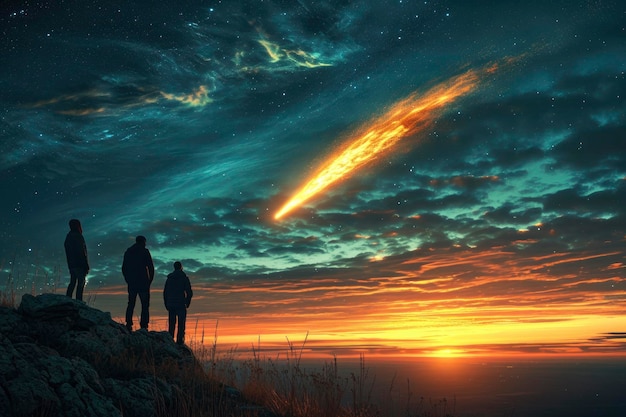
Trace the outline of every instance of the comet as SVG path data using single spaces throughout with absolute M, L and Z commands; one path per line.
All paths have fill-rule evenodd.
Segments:
M 359 170 L 375 162 L 385 155 L 393 151 L 404 138 L 411 137 L 423 131 L 444 111 L 445 107 L 460 97 L 472 92 L 479 83 L 479 70 L 470 70 L 439 84 L 422 93 L 415 91 L 407 97 L 396 102 L 383 114 L 365 123 L 357 129 L 316 169 L 314 173 L 276 213 L 273 218 L 277 221 L 290 212 L 329 188 L 346 180 Z

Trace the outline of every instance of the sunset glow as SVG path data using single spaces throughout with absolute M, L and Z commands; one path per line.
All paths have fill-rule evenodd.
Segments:
M 123 323 L 129 294 L 121 270 L 123 255 L 139 235 L 146 237 L 156 270 L 151 289 L 149 330 L 167 329 L 167 316 L 162 295 L 166 278 L 178 260 L 191 280 L 194 296 L 188 311 L 188 340 L 249 354 L 251 349 L 278 356 L 291 342 L 315 357 L 397 356 L 451 362 L 459 356 L 626 356 L 626 44 L 624 40 L 624 2 L 519 2 L 324 2 L 288 1 L 165 2 L 143 7 L 133 2 L 73 2 L 8 2 L 3 8 L 0 77 L 0 299 L 18 305 L 23 294 L 65 293 L 71 280 L 64 245 L 70 218 L 81 222 L 89 260 L 85 301 Z
M 557 254 L 537 260 L 530 265 L 527 260 L 502 251 L 483 252 L 467 249 L 462 251 L 433 253 L 416 251 L 413 258 L 404 260 L 382 259 L 384 274 L 367 278 L 345 277 L 340 280 L 321 276 L 286 285 L 279 279 L 237 284 L 215 284 L 208 290 L 198 290 L 196 304 L 209 306 L 210 312 L 190 315 L 191 328 L 195 328 L 195 338 L 211 344 L 216 330 L 219 345 L 226 349 L 236 346 L 239 352 L 247 352 L 253 347 L 268 352 L 281 352 L 287 348 L 287 340 L 297 344 L 306 340 L 306 355 L 326 358 L 332 355 L 354 357 L 362 353 L 372 357 L 381 356 L 425 357 L 561 355 L 624 355 L 624 334 L 615 333 L 615 329 L 626 329 L 626 320 L 621 312 L 622 305 L 612 302 L 603 295 L 603 287 L 620 286 L 624 265 L 614 262 L 620 254 Z M 578 275 L 561 274 L 559 278 L 535 271 L 549 268 L 575 266 L 583 259 L 596 259 L 606 272 L 602 278 L 593 273 Z M 165 322 L 165 311 L 159 305 L 155 309 L 155 320 Z M 614 296 L 626 296 L 625 290 L 613 291 Z M 473 280 L 468 281 L 465 277 L 468 270 L 472 270 Z

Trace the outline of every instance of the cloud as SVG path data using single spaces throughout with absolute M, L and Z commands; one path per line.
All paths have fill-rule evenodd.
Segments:
M 165 99 L 179 102 L 183 104 L 187 105 L 191 107 L 202 107 L 214 101 L 208 96 L 208 91 L 206 86 L 202 85 L 196 90 L 192 93 L 188 94 L 178 95 L 167 93 L 161 92 L 161 94 Z
M 557 211 L 561 213 L 577 213 L 583 215 L 615 215 L 624 212 L 624 207 L 619 202 L 626 198 L 626 185 L 622 179 L 616 184 L 616 188 L 611 190 L 603 190 L 581 195 L 581 191 L 574 188 L 564 189 L 555 193 L 546 196 L 544 202 L 544 209 L 548 211 Z
M 70 95 L 64 95 L 30 104 L 25 107 L 35 109 L 46 107 L 62 115 L 81 117 L 97 115 L 101 116 L 118 117 L 129 111 L 136 111 L 141 107 L 158 106 L 164 102 L 180 103 L 188 107 L 203 107 L 214 101 L 209 97 L 207 87 L 203 85 L 199 86 L 196 90 L 188 94 L 171 94 L 151 88 L 129 85 L 108 90 L 91 90 Z
M 299 67 L 312 68 L 332 66 L 333 64 L 321 62 L 317 53 L 309 53 L 302 50 L 291 50 L 282 48 L 277 44 L 261 38 L 258 42 L 263 46 L 269 56 L 271 64 L 277 64 L 287 60 L 287 69 L 292 66 Z
M 66 279 L 62 243 L 70 216 L 82 219 L 92 263 L 88 291 L 98 295 L 97 305 L 123 316 L 125 290 L 120 274 L 121 256 L 139 232 L 146 235 L 157 266 L 156 292 L 174 260 L 182 260 L 199 294 L 192 313 L 200 321 L 219 318 L 225 334 L 246 342 L 265 332 L 282 341 L 286 332 L 316 334 L 315 350 L 334 346 L 345 351 L 422 353 L 468 343 L 474 351 L 561 352 L 621 351 L 618 318 L 622 316 L 625 182 L 623 48 L 620 15 L 584 8 L 570 11 L 568 20 L 552 4 L 535 11 L 504 3 L 490 10 L 457 4 L 434 8 L 430 3 L 386 5 L 327 2 L 313 4 L 228 2 L 207 8 L 178 3 L 175 14 L 165 5 L 139 12 L 132 4 L 96 9 L 80 8 L 70 13 L 57 7 L 36 15 L 28 27 L 9 21 L 0 78 L 3 112 L 0 122 L 0 175 L 8 187 L 0 204 L 0 266 L 23 291 L 61 289 Z M 280 225 L 270 217 L 325 150 L 333 148 L 340 136 L 387 110 L 389 103 L 465 69 L 476 68 L 506 55 L 525 56 L 496 72 L 488 72 L 476 92 L 446 109 L 428 128 L 406 137 L 411 145 L 346 181 Z M 490 14 L 504 16 L 509 24 L 493 24 Z M 165 317 L 161 305 L 155 304 L 155 317 Z

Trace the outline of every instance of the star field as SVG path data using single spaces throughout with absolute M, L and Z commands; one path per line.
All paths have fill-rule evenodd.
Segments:
M 62 244 L 70 217 L 81 219 L 92 265 L 85 294 L 97 295 L 95 305 L 120 316 L 126 304 L 120 259 L 137 234 L 146 235 L 157 269 L 154 291 L 159 292 L 173 261 L 182 260 L 199 297 L 193 313 L 202 320 L 220 319 L 225 337 L 241 340 L 260 334 L 281 335 L 311 331 L 311 343 L 325 349 L 374 341 L 384 350 L 417 352 L 463 342 L 466 349 L 568 352 L 624 351 L 622 342 L 605 335 L 626 330 L 621 314 L 625 300 L 626 105 L 626 7 L 617 1 L 496 2 L 432 1 L 317 2 L 303 1 L 208 2 L 9 2 L 0 7 L 1 48 L 0 85 L 0 283 L 10 282 L 20 292 L 45 291 L 66 286 L 67 276 Z M 394 150 L 276 221 L 274 213 L 336 148 L 411 93 L 420 94 L 465 72 L 482 70 L 475 89 L 445 106 L 428 124 L 403 138 Z

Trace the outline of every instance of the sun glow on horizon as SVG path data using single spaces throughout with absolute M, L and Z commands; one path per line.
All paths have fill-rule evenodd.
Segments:
M 458 357 L 467 356 L 467 354 L 464 350 L 452 348 L 442 348 L 444 349 L 439 349 L 425 355 L 426 356 L 440 358 L 454 358 Z
M 618 300 L 626 296 L 623 288 L 621 252 L 591 251 L 565 252 L 537 255 L 529 263 L 529 258 L 505 249 L 478 250 L 468 247 L 419 251 L 412 257 L 386 257 L 370 259 L 363 273 L 336 275 L 322 271 L 312 276 L 298 275 L 297 281 L 270 275 L 263 278 L 220 281 L 194 286 L 194 298 L 187 325 L 190 339 L 211 343 L 215 333 L 221 347 L 234 347 L 248 355 L 252 348 L 271 355 L 284 352 L 287 347 L 286 339 L 298 346 L 303 343 L 307 356 L 327 357 L 357 357 L 362 354 L 372 357 L 523 357 L 626 356 L 626 317 Z M 116 286 L 112 294 L 98 294 L 98 302 L 106 302 L 116 317 L 123 317 L 125 292 L 123 286 Z M 151 316 L 167 318 L 165 308 L 157 303 Z M 596 263 L 597 269 L 582 270 L 577 266 L 583 261 Z

